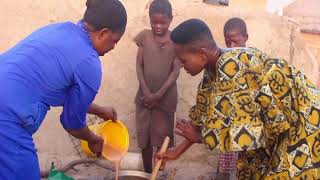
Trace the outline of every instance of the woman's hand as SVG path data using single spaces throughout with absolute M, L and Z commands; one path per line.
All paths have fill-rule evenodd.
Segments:
M 188 140 L 193 143 L 201 143 L 202 141 L 202 135 L 200 129 L 194 125 L 189 121 L 182 119 L 178 121 L 176 125 L 175 133 L 186 138 Z
M 105 120 L 110 120 L 110 119 L 114 122 L 118 121 L 117 120 L 117 114 L 116 110 L 113 107 L 107 106 L 103 107 L 100 108 L 100 113 L 98 113 L 98 117 Z
M 88 145 L 91 151 L 98 157 L 102 156 L 101 155 L 104 142 L 104 140 L 100 137 L 96 135 L 86 126 L 80 129 L 66 129 L 66 131 L 76 138 L 81 139 L 88 142 Z
M 98 157 L 100 157 L 101 156 L 103 147 L 104 141 L 101 137 L 97 136 L 96 137 L 93 141 L 89 142 L 88 143 L 90 149 L 93 153 L 94 154 Z
M 171 149 L 173 150 L 167 150 L 165 153 L 161 154 L 159 152 L 156 154 L 155 161 L 155 165 L 157 162 L 158 161 L 162 159 L 162 163 L 160 167 L 160 170 L 163 170 L 165 167 L 166 162 L 168 161 L 175 160 L 179 158 L 180 154 L 179 150 L 175 149 Z
M 116 122 L 117 120 L 117 114 L 116 110 L 112 107 L 108 106 L 100 106 L 94 103 L 93 102 L 89 108 L 89 109 L 88 113 L 93 114 L 106 121 L 111 119 L 112 121 Z
M 168 150 L 164 153 L 163 154 L 157 153 L 156 160 L 157 161 L 162 159 L 161 169 L 164 169 L 165 165 L 167 161 L 174 160 L 178 159 L 181 155 L 191 147 L 193 143 L 186 139 L 174 149 Z

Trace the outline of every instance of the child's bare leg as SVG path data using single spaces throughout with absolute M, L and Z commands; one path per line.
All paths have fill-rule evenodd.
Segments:
M 150 173 L 152 173 L 152 164 L 153 160 L 152 162 L 153 156 L 153 148 L 154 147 L 150 146 L 148 147 L 147 147 L 143 149 L 142 150 L 142 155 L 143 161 L 145 172 Z

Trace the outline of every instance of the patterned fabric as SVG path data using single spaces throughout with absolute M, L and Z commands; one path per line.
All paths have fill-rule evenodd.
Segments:
M 227 153 L 223 153 L 219 154 L 218 167 L 218 171 L 224 173 L 229 173 L 237 170 L 237 165 L 236 165 L 238 154 L 237 152 L 225 152 Z
M 199 86 L 196 104 L 190 111 L 190 118 L 194 124 L 201 127 L 204 141 L 210 149 L 220 152 L 226 152 L 239 151 L 238 170 L 239 179 L 320 179 L 320 173 L 320 95 L 317 89 L 300 71 L 289 65 L 284 60 L 271 58 L 257 49 L 249 48 L 228 50 L 217 60 L 216 69 L 207 69 Z

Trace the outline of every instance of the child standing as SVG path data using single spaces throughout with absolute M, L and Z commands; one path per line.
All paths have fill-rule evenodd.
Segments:
M 173 145 L 173 140 L 174 116 L 177 105 L 177 88 L 176 81 L 179 75 L 181 65 L 179 60 L 176 60 L 173 45 L 170 39 L 170 32 L 168 29 L 172 20 L 172 8 L 170 2 L 167 0 L 155 0 L 150 4 L 149 13 L 150 21 L 151 25 L 151 29 L 144 30 L 137 35 L 134 40 L 138 47 L 137 61 L 136 66 L 137 74 L 139 82 L 139 88 L 135 99 L 136 107 L 136 122 L 138 142 L 139 147 L 142 149 L 142 154 L 145 171 L 148 173 L 152 172 L 153 147 L 160 147 L 165 137 L 169 136 L 171 140 L 169 147 Z
M 224 29 L 224 33 L 225 43 L 227 47 L 227 48 L 242 47 L 246 47 L 246 42 L 248 39 L 248 35 L 246 25 L 244 21 L 240 18 L 235 17 L 228 20 L 225 24 Z M 230 152 L 226 153 L 222 153 L 219 155 L 218 166 L 218 171 L 217 175 L 216 180 L 225 180 L 230 179 L 231 174 L 235 174 L 237 169 L 237 164 L 236 164 L 238 153 L 236 152 Z

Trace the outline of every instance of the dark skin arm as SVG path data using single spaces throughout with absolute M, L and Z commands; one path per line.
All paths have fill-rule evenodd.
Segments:
M 91 151 L 99 157 L 101 156 L 101 154 L 103 146 L 103 142 L 104 142 L 102 138 L 96 135 L 86 126 L 86 127 L 79 129 L 76 130 L 66 129 L 66 131 L 76 138 L 84 140 L 88 142 L 89 147 Z M 117 114 L 115 110 L 111 107 L 107 107 L 100 106 L 94 103 L 92 103 L 89 108 L 88 113 L 96 115 L 100 118 L 104 119 L 105 120 L 110 120 L 116 121 L 117 119 Z
M 176 81 L 179 76 L 180 71 L 181 67 L 181 64 L 179 60 L 177 59 L 175 59 L 173 63 L 171 71 L 167 80 L 166 81 L 159 90 L 155 93 L 151 93 L 151 94 L 152 95 L 143 97 L 143 101 L 147 104 L 149 108 L 153 108 L 163 96 L 171 86 Z
M 177 146 L 176 148 L 168 150 L 166 152 L 162 154 L 157 153 L 155 156 L 155 165 L 158 160 L 163 159 L 160 169 L 163 170 L 165 167 L 167 161 L 170 161 L 178 159 L 181 155 L 189 149 L 194 143 L 190 142 L 189 140 L 185 139 L 182 143 Z
M 105 106 L 100 106 L 94 103 L 92 103 L 89 108 L 88 113 L 91 114 L 95 115 L 102 119 L 106 120 L 104 121 L 111 120 L 115 122 L 117 121 L 117 113 L 113 107 Z
M 175 133 L 182 136 L 186 138 L 183 142 L 174 149 L 170 150 L 169 150 L 163 154 L 157 154 L 157 159 L 163 159 L 163 162 L 161 166 L 162 170 L 164 167 L 166 162 L 172 160 L 176 160 L 195 143 L 202 143 L 202 137 L 201 132 L 199 128 L 191 124 L 191 122 L 183 119 L 179 121 L 178 120 L 176 127 Z
M 192 124 L 191 121 L 188 121 L 184 119 L 180 119 L 179 121 L 178 119 L 176 126 L 175 133 L 181 136 L 182 136 L 188 140 L 193 143 L 202 143 L 202 136 L 200 128 Z
M 143 47 L 140 47 L 139 45 L 138 50 L 136 61 L 136 68 L 138 80 L 141 88 L 144 95 L 145 96 L 150 96 L 151 94 L 150 90 L 149 89 L 146 84 L 144 77 L 143 66 L 144 68 L 143 51 Z
M 76 130 L 66 129 L 66 131 L 76 138 L 81 139 L 88 142 L 89 147 L 91 151 L 99 157 L 101 156 L 104 140 L 100 137 L 96 135 L 86 126 L 86 127 L 79 129 Z

